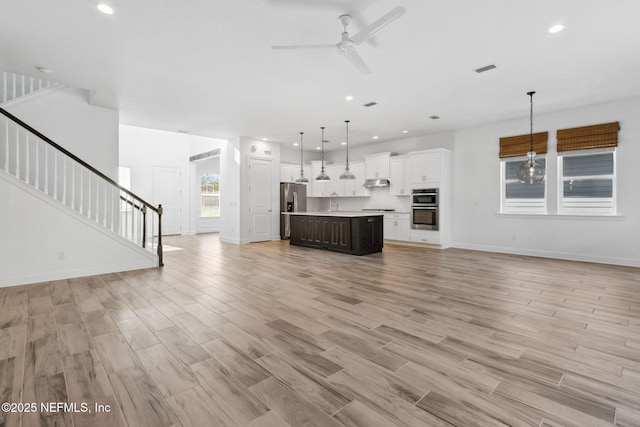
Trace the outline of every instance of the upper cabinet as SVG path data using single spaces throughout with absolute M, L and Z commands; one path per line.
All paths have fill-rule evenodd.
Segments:
M 409 176 L 410 186 L 413 188 L 418 188 L 422 185 L 439 186 L 441 179 L 442 166 L 441 163 L 441 153 L 439 148 L 434 150 L 428 150 L 413 152 L 409 152 Z
M 365 156 L 365 179 L 373 179 L 390 178 L 390 159 L 391 153 L 378 153 L 380 154 L 368 155 Z
M 365 178 L 365 163 L 351 163 L 350 166 L 350 171 L 357 177 L 353 180 L 342 180 L 344 183 L 344 195 L 351 197 L 363 197 L 370 196 L 369 189 L 362 186 Z
M 300 176 L 300 165 L 286 164 L 280 164 L 280 182 L 295 182 Z M 312 177 L 310 176 L 311 172 L 310 166 L 306 165 L 304 167 L 304 174 L 307 179 L 311 182 Z
M 395 196 L 410 196 L 410 181 L 409 160 L 409 156 L 395 156 L 390 158 L 390 188 L 389 186 L 390 195 Z
M 365 167 L 364 163 L 354 163 L 350 164 L 350 170 L 356 176 L 356 180 L 342 180 L 338 178 L 344 170 L 344 164 L 325 164 L 325 172 L 331 179 L 327 181 L 315 181 L 315 177 L 319 175 L 321 170 L 321 161 L 312 161 L 311 173 L 308 177 L 311 185 L 311 191 L 307 193 L 309 197 L 328 197 L 334 192 L 341 197 L 366 197 L 370 195 L 369 190 L 361 186 L 364 181 Z

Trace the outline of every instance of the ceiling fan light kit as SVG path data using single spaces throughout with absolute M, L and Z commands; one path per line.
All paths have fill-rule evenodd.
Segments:
M 272 49 L 280 50 L 281 49 L 297 49 L 336 48 L 338 53 L 345 57 L 353 66 L 363 74 L 369 74 L 371 71 L 357 51 L 356 46 L 371 38 L 377 32 L 395 20 L 402 16 L 405 12 L 405 8 L 401 6 L 397 6 L 374 22 L 364 28 L 358 33 L 353 36 L 349 35 L 347 27 L 352 20 L 351 16 L 347 14 L 340 15 L 338 19 L 343 26 L 343 31 L 341 35 L 341 41 L 334 45 L 271 45 Z
M 531 184 L 538 184 L 543 182 L 545 175 L 545 166 L 535 161 L 536 153 L 533 148 L 533 97 L 535 90 L 527 93 L 530 97 L 530 149 L 527 154 L 528 158 L 524 163 L 519 166 L 517 174 L 520 183 Z

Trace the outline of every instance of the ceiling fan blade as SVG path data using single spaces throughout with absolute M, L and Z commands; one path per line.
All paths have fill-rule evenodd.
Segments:
M 343 54 L 344 57 L 350 62 L 363 74 L 368 74 L 372 71 L 369 68 L 354 48 L 351 51 Z
M 334 44 L 329 44 L 325 45 L 272 45 L 271 48 L 275 50 L 296 49 L 317 49 L 330 48 L 334 48 L 337 46 Z
M 393 21 L 402 16 L 405 12 L 405 8 L 401 6 L 397 6 L 389 12 L 350 38 L 350 40 L 357 45 L 365 41 L 371 37 L 377 32 Z

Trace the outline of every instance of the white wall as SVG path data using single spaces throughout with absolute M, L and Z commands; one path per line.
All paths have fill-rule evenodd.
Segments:
M 157 259 L 147 251 L 123 240 L 51 198 L 35 190 L 0 170 L 0 223 L 0 287 L 137 269 L 157 267 Z
M 122 125 L 120 125 L 120 166 L 131 168 L 131 190 L 147 201 L 155 205 L 161 204 L 163 200 L 153 200 L 153 167 L 157 166 L 178 168 L 181 172 L 181 215 L 180 219 L 181 229 L 181 234 L 195 234 L 197 230 L 197 218 L 199 218 L 199 210 L 194 209 L 193 199 L 199 196 L 199 191 L 195 191 L 194 184 L 196 178 L 195 168 L 189 160 L 190 156 L 215 149 L 224 144 L 223 140 L 194 136 L 186 134 Z
M 90 105 L 88 101 L 89 92 L 75 88 L 60 88 L 25 99 L 8 106 L 7 110 L 69 151 L 111 178 L 117 181 L 118 155 L 119 150 L 118 139 L 118 130 L 119 114 L 116 110 Z
M 548 175 L 547 188 L 550 212 L 555 212 L 558 192 L 556 185 L 556 130 L 560 129 L 618 121 L 621 127 L 617 152 L 618 179 L 617 183 L 618 217 L 583 217 L 550 215 L 538 216 L 498 215 L 500 203 L 499 137 L 528 133 L 528 118 L 501 122 L 455 132 L 453 201 L 454 205 L 453 234 L 456 247 L 619 264 L 640 266 L 640 245 L 637 240 L 640 227 L 640 200 L 637 187 L 640 182 L 640 169 L 635 165 L 640 156 L 640 98 L 555 113 L 534 116 L 534 132 L 549 131 Z
M 220 240 L 237 244 L 241 243 L 240 232 L 241 227 L 240 212 L 241 167 L 240 138 L 232 138 L 221 146 L 220 162 L 221 180 L 223 182 L 224 188 L 221 194 Z

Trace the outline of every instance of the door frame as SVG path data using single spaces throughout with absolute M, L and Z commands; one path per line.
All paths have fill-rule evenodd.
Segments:
M 256 240 L 253 228 L 253 214 L 250 210 L 247 213 L 247 224 L 250 230 L 247 234 L 247 239 L 248 243 L 267 241 L 273 240 L 273 235 L 274 215 L 273 211 L 274 207 L 274 163 L 273 158 L 267 157 L 247 155 L 247 165 L 246 169 L 247 175 L 247 186 L 248 190 L 247 199 L 249 209 L 253 207 L 253 193 L 251 189 L 254 184 L 252 181 L 252 175 L 250 171 L 250 166 L 253 161 L 259 161 L 268 162 L 271 168 L 270 181 L 268 185 L 271 189 L 270 204 L 271 205 L 270 214 L 268 236 L 266 240 L 261 238 Z

